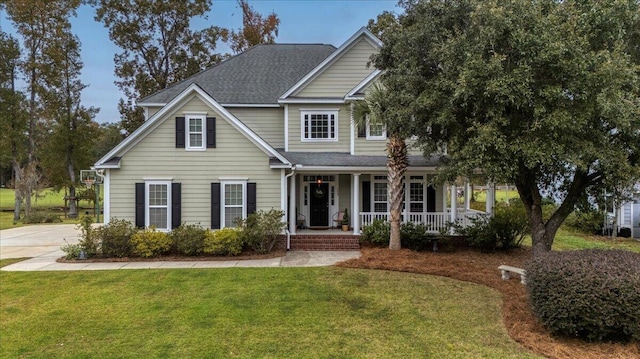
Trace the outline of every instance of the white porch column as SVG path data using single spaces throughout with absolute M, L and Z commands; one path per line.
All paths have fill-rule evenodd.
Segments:
M 457 187 L 454 183 L 451 186 L 451 204 L 450 208 L 451 212 L 450 215 L 450 219 L 452 223 L 455 223 L 457 219 Z
M 360 229 L 359 206 L 359 201 L 360 203 L 359 194 L 359 180 L 360 174 L 353 174 L 353 195 L 352 212 L 351 219 L 353 227 L 353 235 L 360 235 Z
M 451 199 L 450 214 L 450 222 L 452 223 L 456 223 L 457 219 L 457 187 L 455 183 L 450 186 L 451 190 L 450 195 Z M 453 227 L 451 228 L 450 229 L 450 234 L 453 235 L 455 231 Z
M 448 186 L 445 182 L 442 186 L 442 206 L 441 211 L 445 213 L 447 212 L 447 198 Z
M 495 206 L 495 184 L 493 183 L 488 183 L 487 185 L 486 202 L 485 212 L 491 215 L 493 214 L 493 210 Z
M 464 206 L 465 212 L 468 212 L 470 209 L 471 189 L 471 186 L 469 181 L 466 181 L 465 183 L 464 196 Z
M 291 235 L 296 233 L 297 222 L 296 199 L 296 176 L 295 174 L 290 177 L 289 184 L 289 231 Z

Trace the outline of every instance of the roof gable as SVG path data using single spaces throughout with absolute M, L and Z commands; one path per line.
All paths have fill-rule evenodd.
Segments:
M 138 105 L 145 106 L 166 104 L 191 85 L 196 84 L 210 95 L 217 102 L 221 104 L 277 104 L 278 97 L 336 50 L 335 46 L 320 44 L 264 44 L 255 46 L 244 52 L 228 59 L 220 63 L 139 101 Z
M 174 110 L 181 106 L 194 94 L 199 95 L 206 104 L 215 110 L 230 124 L 253 143 L 266 154 L 277 159 L 285 164 L 289 164 L 289 161 L 238 119 L 217 102 L 208 94 L 196 84 L 191 84 L 177 96 L 135 131 L 94 164 L 96 168 L 119 168 L 119 159 L 115 165 L 114 159 L 122 157 L 125 154 L 161 123 L 163 118 Z
M 286 102 L 286 99 L 293 97 L 310 84 L 334 64 L 347 53 L 363 39 L 370 43 L 374 48 L 378 49 L 382 47 L 382 42 L 370 32 L 370 31 L 363 27 L 353 35 L 333 53 L 318 65 L 310 72 L 282 95 L 279 100 L 281 102 Z

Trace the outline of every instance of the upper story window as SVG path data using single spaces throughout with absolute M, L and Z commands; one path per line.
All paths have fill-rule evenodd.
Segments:
M 337 141 L 338 111 L 333 110 L 329 111 L 301 111 L 301 123 L 302 141 Z
M 370 122 L 368 114 L 366 117 L 366 140 L 387 140 L 387 135 L 386 126 L 382 123 L 374 123 Z
M 205 146 L 206 126 L 206 121 L 204 115 L 188 115 L 186 118 L 187 125 L 186 138 L 186 149 L 197 150 L 203 150 L 207 147 Z

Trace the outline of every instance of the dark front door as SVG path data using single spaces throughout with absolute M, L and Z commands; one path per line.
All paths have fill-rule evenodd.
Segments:
M 329 225 L 329 212 L 328 191 L 329 187 L 328 183 L 323 183 L 319 184 L 315 183 L 310 183 L 310 213 L 309 226 L 316 226 L 325 227 Z

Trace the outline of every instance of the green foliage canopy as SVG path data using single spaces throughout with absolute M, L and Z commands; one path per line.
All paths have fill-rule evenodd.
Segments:
M 407 12 L 399 17 L 400 29 L 383 34 L 384 47 L 374 61 L 377 67 L 384 70 L 383 82 L 400 104 L 409 107 L 420 125 L 416 134 L 422 143 L 446 145 L 448 152 L 447 175 L 469 174 L 480 167 L 490 179 L 515 184 L 529 216 L 535 253 L 549 251 L 557 229 L 578 201 L 592 192 L 620 191 L 640 178 L 640 15 L 638 1 L 491 1 L 464 0 L 458 1 L 406 1 L 400 2 Z M 546 222 L 541 216 L 541 204 L 545 194 L 562 202 L 557 211 Z

